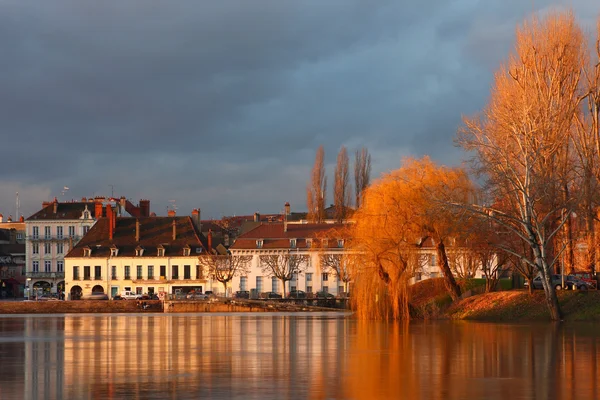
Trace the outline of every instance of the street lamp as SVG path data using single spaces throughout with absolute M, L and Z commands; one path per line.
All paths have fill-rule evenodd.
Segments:
M 26 277 L 27 291 L 27 297 L 29 301 L 31 298 L 31 280 L 32 280 L 29 276 L 27 279 Z

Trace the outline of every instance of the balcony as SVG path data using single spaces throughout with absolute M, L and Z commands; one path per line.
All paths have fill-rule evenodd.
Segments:
M 100 276 L 95 276 L 95 278 L 93 279 L 98 280 L 102 280 L 102 277 Z
M 130 280 L 131 278 L 131 276 L 129 275 L 125 275 L 124 279 L 126 280 Z
M 31 272 L 26 272 L 26 276 L 29 278 L 36 279 L 54 279 L 58 278 L 60 279 L 64 279 L 64 272 L 33 272 L 29 271 Z

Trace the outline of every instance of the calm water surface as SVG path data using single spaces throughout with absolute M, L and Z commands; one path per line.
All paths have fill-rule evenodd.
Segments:
M 12 316 L 0 318 L 0 399 L 405 399 L 600 399 L 600 325 L 534 324 L 514 325 L 460 322 L 415 323 L 408 325 L 356 321 L 343 315 L 321 314 L 262 314 L 97 315 Z

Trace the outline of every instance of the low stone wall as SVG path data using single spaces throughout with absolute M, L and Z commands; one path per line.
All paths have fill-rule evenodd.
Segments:
M 118 301 L 86 300 L 80 300 L 76 301 L 10 301 L 0 302 L 0 314 L 50 314 L 55 313 L 59 314 L 66 313 L 127 313 L 150 312 L 163 312 L 162 302 L 158 300 L 148 301 L 143 301 L 148 305 L 145 310 L 140 307 L 137 301 L 131 300 Z
M 326 311 L 333 312 L 346 310 L 303 305 L 285 302 L 252 300 L 222 300 L 211 302 L 205 300 L 195 301 L 182 301 L 173 300 L 164 302 L 164 313 L 183 313 L 214 312 L 321 312 Z

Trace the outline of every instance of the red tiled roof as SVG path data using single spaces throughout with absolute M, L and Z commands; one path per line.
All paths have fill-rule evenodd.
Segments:
M 114 244 L 118 249 L 118 256 L 128 257 L 135 256 L 135 249 L 139 246 L 145 249 L 143 256 L 148 257 L 157 256 L 157 246 L 162 245 L 165 249 L 165 256 L 183 255 L 183 248 L 190 246 L 190 255 L 201 254 L 206 254 L 207 245 L 205 237 L 198 232 L 189 216 L 183 217 L 146 217 L 140 218 L 124 217 L 116 218 L 116 225 L 113 236 L 113 240 L 109 240 L 109 219 L 101 218 L 72 250 L 65 257 L 82 257 L 84 253 L 83 249 L 87 247 L 91 249 L 91 257 L 109 257 L 110 249 Z M 136 219 L 140 224 L 140 240 L 136 243 Z M 172 240 L 173 220 L 176 224 L 176 240 Z M 202 248 L 201 253 L 196 253 L 198 248 Z
M 244 249 L 257 249 L 256 239 L 263 239 L 263 244 L 262 249 L 267 249 L 290 248 L 290 239 L 296 239 L 296 248 L 306 248 L 306 239 L 328 238 L 328 248 L 338 248 L 336 239 L 344 239 L 348 234 L 344 233 L 347 226 L 343 224 L 287 224 L 287 232 L 284 232 L 284 223 L 273 223 L 269 224 L 262 224 L 238 237 L 235 243 L 231 248 L 235 250 Z

